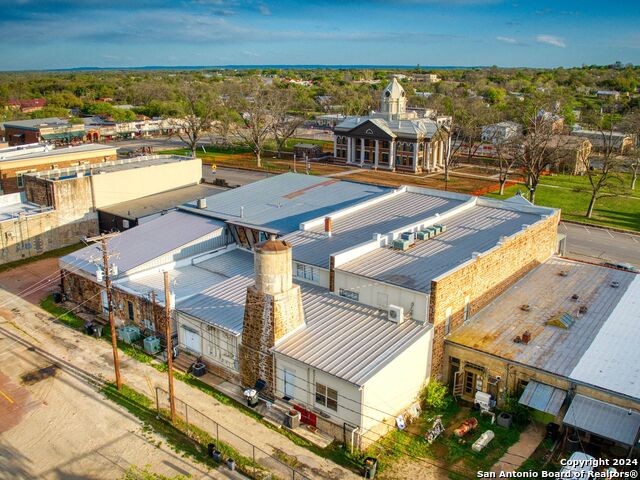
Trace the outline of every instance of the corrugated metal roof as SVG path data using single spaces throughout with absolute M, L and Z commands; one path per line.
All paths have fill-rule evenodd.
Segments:
M 571 378 L 585 383 L 640 399 L 640 351 L 638 339 L 640 320 L 640 275 L 636 274 L 624 294 L 608 317 L 591 344 L 581 357 L 578 363 L 571 373 Z
M 640 412 L 625 409 L 582 395 L 576 395 L 565 415 L 563 423 L 593 434 L 630 446 L 635 444 L 640 427 Z
M 375 373 L 409 346 L 426 334 L 432 327 L 428 324 L 419 324 L 410 320 L 397 324 L 388 320 L 386 314 L 378 309 L 344 299 L 319 288 L 302 284 L 302 297 L 306 325 L 293 333 L 276 346 L 274 350 L 278 353 L 296 360 L 357 385 L 364 385 Z
M 316 176 L 288 173 L 249 184 L 208 198 L 206 211 L 211 215 L 222 220 L 271 229 L 283 234 L 298 230 L 299 224 L 310 219 L 322 216 L 391 191 L 389 188 L 368 185 Z M 243 207 L 243 213 L 241 217 L 241 207 Z
M 636 274 L 554 257 L 530 272 L 447 338 L 447 342 L 464 346 L 568 378 L 581 358 L 593 343 L 608 318 L 628 289 Z M 573 326 L 567 329 L 546 325 L 546 321 L 560 312 L 569 312 L 577 318 Z M 629 342 L 637 347 L 636 334 L 628 335 L 626 339 L 622 339 L 616 334 L 622 353 Z M 521 335 L 528 330 L 532 337 L 528 344 L 513 342 L 514 338 Z M 618 356 L 618 346 L 612 340 L 608 354 L 612 357 Z M 582 314 L 578 312 L 580 305 L 587 305 L 587 312 Z M 621 374 L 620 381 L 628 381 L 631 377 Z M 612 281 L 620 282 L 618 289 L 610 286 Z M 521 305 L 529 305 L 529 311 L 522 310 Z M 616 378 L 617 373 L 609 370 L 609 374 Z M 560 271 L 565 271 L 568 276 L 559 276 Z M 579 296 L 577 302 L 571 298 L 574 294 Z
M 430 292 L 431 281 L 440 275 L 471 259 L 474 252 L 482 252 L 496 246 L 502 236 L 510 236 L 521 230 L 523 224 L 533 224 L 541 219 L 541 214 L 528 213 L 507 209 L 476 205 L 441 222 L 447 228 L 446 232 L 428 240 L 416 242 L 415 246 L 404 252 L 390 247 L 380 248 L 343 265 L 338 269 L 384 282 L 423 292 Z
M 101 155 L 110 156 L 115 155 L 118 147 L 100 144 L 80 144 L 82 145 L 64 147 L 43 151 L 30 151 L 27 149 L 24 150 L 24 154 L 7 157 L 1 161 L 22 161 L 33 160 L 41 158 L 46 158 L 77 153 L 90 153 L 93 155 L 98 156 L 98 152 L 102 152 Z M 86 158 L 92 158 L 89 154 Z
M 175 303 L 174 308 L 179 308 L 185 300 L 197 294 L 213 284 L 226 280 L 226 277 L 221 276 L 192 265 L 188 265 L 169 270 L 169 279 L 171 291 L 175 294 Z M 132 279 L 130 278 L 114 283 L 114 287 L 120 287 L 137 292 L 142 296 L 147 296 L 150 298 L 152 290 L 156 293 L 156 301 L 160 304 L 164 304 L 165 300 L 164 293 L 164 276 L 163 272 L 155 271 L 150 273 L 141 275 L 137 275 Z
M 433 195 L 409 192 L 402 192 L 384 201 L 378 202 L 370 206 L 336 219 L 332 223 L 332 237 L 327 237 L 324 233 L 324 226 L 319 226 L 306 231 L 297 231 L 285 237 L 293 246 L 293 258 L 297 261 L 329 269 L 329 258 L 332 253 L 336 253 L 372 239 L 374 233 L 383 234 L 425 219 L 438 213 L 442 214 L 465 201 L 461 199 L 454 199 Z
M 545 412 L 553 415 L 557 415 L 561 408 L 567 395 L 566 391 L 544 384 L 533 381 L 529 381 L 524 391 L 519 400 L 520 404 L 530 407 L 539 411 Z
M 253 254 L 240 249 L 235 249 L 196 265 L 200 270 L 206 271 L 211 275 L 217 275 L 221 280 L 217 282 L 213 282 L 206 288 L 181 303 L 178 308 L 182 312 L 206 322 L 222 328 L 235 334 L 240 334 L 242 330 L 247 287 L 254 283 Z
M 173 211 L 163 216 L 123 232 L 107 241 L 109 253 L 113 255 L 112 262 L 118 266 L 119 274 L 123 274 L 152 260 L 217 231 L 226 228 L 224 223 L 211 218 L 180 211 Z M 90 245 L 59 259 L 61 263 L 80 269 L 92 275 L 96 273 L 97 267 L 94 260 L 101 264 L 101 245 Z

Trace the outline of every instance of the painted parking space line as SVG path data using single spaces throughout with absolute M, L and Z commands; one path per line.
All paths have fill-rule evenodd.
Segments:
M 0 396 L 4 397 L 10 404 L 14 404 L 15 403 L 13 399 L 1 390 L 0 391 Z

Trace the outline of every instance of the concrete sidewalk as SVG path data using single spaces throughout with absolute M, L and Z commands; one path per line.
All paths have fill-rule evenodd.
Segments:
M 176 396 L 236 434 L 242 439 L 247 439 L 271 455 L 279 450 L 297 458 L 297 469 L 310 478 L 343 479 L 354 479 L 360 477 L 350 471 L 295 444 L 286 437 L 247 416 L 235 408 L 221 404 L 214 398 L 179 381 L 174 381 Z M 110 343 L 84 335 L 61 324 L 52 322 L 48 314 L 37 307 L 21 299 L 16 299 L 12 306 L 12 319 L 20 328 L 15 328 L 9 323 L 3 324 L 8 328 L 12 328 L 15 333 L 50 353 L 63 359 L 92 374 L 101 376 L 107 379 L 113 379 L 112 355 Z M 121 353 L 120 360 L 123 382 L 150 397 L 155 399 L 155 386 L 167 389 L 167 379 L 166 375 Z M 242 451 L 245 446 L 242 440 L 237 440 L 236 444 L 229 442 L 236 448 Z M 5 292 L 4 299 L 13 295 Z
M 521 434 L 518 442 L 511 446 L 505 454 L 492 466 L 491 471 L 496 473 L 503 472 L 513 472 L 523 464 L 525 460 L 531 456 L 545 437 L 546 431 L 543 425 L 536 423 L 531 423 Z

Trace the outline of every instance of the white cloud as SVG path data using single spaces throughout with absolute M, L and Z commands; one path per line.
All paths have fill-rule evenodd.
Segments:
M 495 38 L 497 39 L 496 40 L 506 43 L 513 44 L 517 44 L 519 43 L 518 40 L 512 37 L 499 36 Z
M 544 34 L 536 35 L 536 40 L 537 42 L 546 44 L 558 47 L 565 48 L 566 46 L 564 39 L 556 36 Z
M 267 6 L 263 4 L 259 6 L 259 10 L 262 15 L 267 16 L 271 16 L 272 13 L 268 6 Z

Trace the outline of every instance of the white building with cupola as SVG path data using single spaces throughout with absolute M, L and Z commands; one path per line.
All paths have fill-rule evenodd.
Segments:
M 424 172 L 432 172 L 443 168 L 450 137 L 447 122 L 442 122 L 428 116 L 427 113 L 409 109 L 407 103 L 406 93 L 395 76 L 382 92 L 379 111 L 372 111 L 368 116 L 348 117 L 334 128 L 334 156 L 337 161 L 356 166 L 393 171 Z

